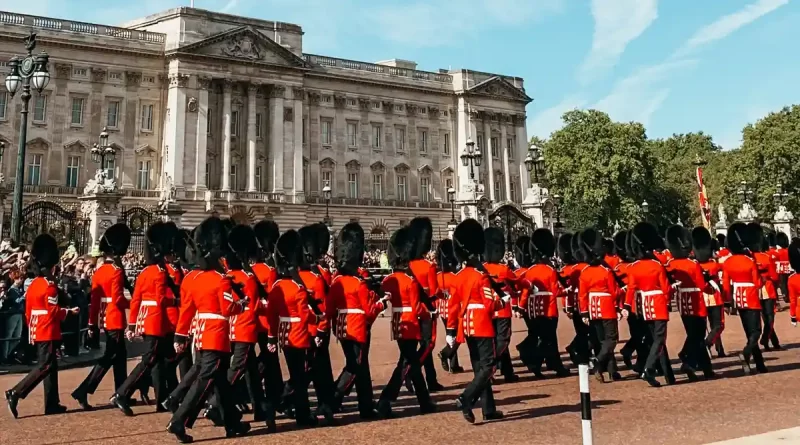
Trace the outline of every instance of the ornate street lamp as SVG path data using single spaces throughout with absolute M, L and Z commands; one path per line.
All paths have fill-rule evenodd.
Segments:
M 704 167 L 709 163 L 703 159 L 699 154 L 696 154 L 696 156 L 693 162 L 693 165 L 697 167 Z
M 325 208 L 326 211 L 324 221 L 323 221 L 329 228 L 331 225 L 331 220 L 329 214 L 329 207 L 331 199 L 331 189 L 328 182 L 326 181 L 325 185 L 322 189 L 326 207 Z
M 456 193 L 455 189 L 451 187 L 447 191 L 448 198 L 450 202 L 451 206 L 451 219 L 450 223 L 453 225 L 457 224 L 457 222 L 455 218 L 455 193 Z
M 742 204 L 750 204 L 752 199 L 753 191 L 748 185 L 747 181 L 743 180 L 742 179 L 739 189 L 737 193 Z
M 469 138 L 466 143 L 466 147 L 465 150 L 460 157 L 462 162 L 462 165 L 470 168 L 470 178 L 473 179 L 475 178 L 474 169 L 476 167 L 480 167 L 482 159 L 482 155 L 480 149 L 480 147 L 476 147 L 475 143 Z
M 108 143 L 109 135 L 105 126 L 99 137 L 99 143 L 95 143 L 90 151 L 93 162 L 97 163 L 103 179 L 108 179 L 109 176 L 107 170 L 107 161 L 115 158 L 116 154 L 115 148 Z
M 554 225 L 554 230 L 555 234 L 559 234 L 563 226 L 560 220 L 561 207 L 563 203 L 563 197 L 558 194 L 553 194 L 552 198 L 556 215 L 556 221 Z
M 21 224 L 21 214 L 23 203 L 23 194 L 25 159 L 27 132 L 27 121 L 29 110 L 29 103 L 31 96 L 31 87 L 40 94 L 48 84 L 50 79 L 48 68 L 49 55 L 43 51 L 34 57 L 33 52 L 36 46 L 36 34 L 32 32 L 24 40 L 24 44 L 27 51 L 26 55 L 21 57 L 15 56 L 8 62 L 9 72 L 5 79 L 5 87 L 12 98 L 21 88 L 22 92 L 21 96 L 22 102 L 20 135 L 16 171 L 13 202 L 12 206 L 11 237 L 14 242 L 20 242 Z
M 642 214 L 646 219 L 649 213 L 649 205 L 647 201 L 646 200 L 642 202 L 641 206 Z
M 534 176 L 534 183 L 539 183 L 539 172 L 543 170 L 545 161 L 543 156 L 542 151 L 535 143 L 531 143 L 526 157 L 524 161 L 526 168 L 529 172 L 533 172 Z
M 781 182 L 777 182 L 777 191 L 773 194 L 773 198 L 775 202 L 778 207 L 784 206 L 789 197 L 789 193 L 784 190 Z

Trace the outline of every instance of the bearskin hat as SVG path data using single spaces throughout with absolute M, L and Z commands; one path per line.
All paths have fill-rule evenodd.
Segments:
M 686 228 L 678 224 L 676 224 L 669 227 L 666 232 L 666 241 L 667 247 L 674 258 L 679 259 L 684 258 L 688 258 L 692 249 L 692 242 L 690 233 Z
M 777 232 L 776 235 L 776 245 L 779 247 L 784 248 L 788 248 L 790 244 L 789 236 L 786 233 L 782 232 Z
M 514 250 L 514 255 L 516 260 L 520 266 L 525 267 L 530 267 L 533 263 L 533 259 L 531 253 L 531 238 L 526 235 L 522 235 L 515 241 Z
M 581 247 L 580 236 L 580 232 L 576 232 L 578 233 L 573 234 L 570 243 L 570 247 L 573 258 L 576 263 L 586 263 L 589 259 L 586 254 L 585 250 Z
M 600 233 L 595 228 L 588 228 L 579 233 L 579 243 L 580 247 L 584 252 L 585 257 L 587 260 L 596 259 L 602 259 L 606 253 L 605 251 L 604 240 Z
M 275 244 L 275 263 L 278 274 L 283 275 L 288 275 L 291 268 L 299 268 L 303 260 L 303 254 L 301 236 L 296 230 L 288 230 L 279 237 Z
M 622 259 L 627 259 L 629 258 L 627 246 L 627 242 L 628 230 L 623 230 L 614 234 L 613 238 L 614 246 L 614 253 Z
M 409 225 L 411 232 L 414 237 L 414 248 L 411 254 L 411 259 L 420 259 L 425 257 L 432 248 L 432 240 L 433 232 L 432 223 L 430 219 L 426 217 L 417 217 L 412 219 Z
M 746 223 L 739 222 L 735 222 L 727 229 L 726 245 L 731 254 L 745 254 L 749 247 L 749 231 Z
M 41 276 L 47 275 L 49 270 L 54 266 L 59 263 L 59 257 L 60 255 L 57 242 L 51 235 L 43 233 L 37 236 L 33 242 L 30 253 L 32 270 L 38 275 Z
M 485 247 L 485 240 L 483 228 L 479 222 L 473 219 L 466 219 L 458 224 L 453 234 L 454 250 L 457 258 L 461 261 L 467 261 L 469 258 L 483 254 Z
M 765 251 L 764 246 L 765 242 L 764 229 L 760 224 L 755 222 L 747 223 L 746 229 L 747 239 L 746 244 L 751 252 L 761 252 Z
M 607 255 L 609 255 L 614 254 L 615 248 L 614 240 L 611 238 L 604 238 L 603 241 L 604 249 Z
M 710 232 L 704 227 L 700 226 L 693 229 L 691 233 L 692 243 L 692 248 L 696 260 L 702 263 L 710 261 L 713 257 L 713 251 L 714 253 L 713 245 L 716 240 L 712 238 Z
M 565 233 L 559 236 L 557 244 L 557 251 L 559 259 L 565 264 L 574 264 L 576 260 L 573 254 L 572 245 L 573 239 L 576 238 L 572 233 Z
M 241 269 L 247 260 L 253 258 L 257 258 L 258 254 L 258 245 L 256 239 L 254 230 L 249 225 L 243 224 L 237 224 L 228 232 L 228 241 L 229 251 L 226 257 L 228 261 L 228 265 L 233 269 Z
M 174 240 L 173 241 L 173 251 L 176 256 L 182 261 L 186 262 L 187 258 L 186 252 L 189 244 L 189 239 L 191 236 L 190 231 L 186 229 L 178 229 Z
M 267 220 L 263 220 L 255 224 L 253 228 L 260 248 L 265 256 L 270 256 L 274 250 L 275 244 L 280 234 L 278 225 L 273 221 Z
M 721 233 L 717 234 L 715 238 L 717 242 L 719 248 L 727 247 L 726 236 L 725 234 Z
M 228 242 L 225 225 L 219 217 L 214 216 L 207 218 L 198 225 L 195 230 L 194 241 L 197 248 L 198 265 L 205 270 L 209 270 L 215 268 L 217 262 L 226 254 Z
M 551 231 L 545 228 L 539 228 L 534 231 L 531 237 L 530 246 L 531 254 L 536 261 L 546 260 L 551 258 L 555 255 L 556 245 L 555 239 Z
M 309 267 L 317 261 L 327 250 L 327 249 L 323 251 L 320 246 L 320 239 L 319 235 L 318 224 L 312 224 L 303 227 L 298 230 L 301 240 L 304 257 L 304 261 L 301 267 Z M 327 234 L 327 225 L 321 224 Z
M 458 269 L 459 262 L 455 254 L 453 241 L 450 239 L 445 239 L 440 241 L 437 247 L 437 265 L 442 272 L 456 272 Z
M 322 258 L 328 252 L 330 247 L 331 235 L 329 227 L 323 223 L 317 223 L 313 225 L 315 229 L 319 254 L 316 259 Z
M 125 223 L 116 223 L 107 229 L 101 237 L 99 245 L 99 250 L 103 253 L 107 255 L 122 256 L 126 254 L 130 243 L 132 234 L 130 229 Z
M 646 257 L 648 253 L 659 250 L 663 244 L 663 241 L 659 235 L 657 229 L 653 224 L 645 222 L 640 222 L 634 226 L 631 232 L 633 238 L 631 246 L 636 259 L 641 259 Z
M 505 243 L 503 231 L 496 227 L 489 227 L 484 230 L 484 242 L 485 240 L 484 254 L 483 258 L 485 262 L 492 263 L 501 263 L 505 255 Z
M 414 255 L 418 246 L 416 237 L 411 226 L 405 226 L 395 231 L 390 237 L 388 249 L 388 259 L 389 263 L 393 269 L 398 269 L 407 267 L 412 255 Z
M 800 273 L 800 239 L 796 238 L 788 245 L 788 253 L 790 265 L 793 270 L 797 273 Z
M 169 239 L 168 250 L 167 254 L 175 254 L 175 240 L 178 238 L 180 230 L 177 226 L 174 221 L 166 221 L 164 224 L 164 236 Z
M 773 248 L 777 246 L 777 235 L 775 231 L 771 229 L 766 232 L 766 236 L 769 248 Z
M 148 227 L 145 234 L 146 242 L 146 247 L 144 250 L 145 261 L 149 264 L 154 264 L 162 260 L 165 255 L 169 254 L 172 250 L 172 246 L 174 239 L 173 231 L 162 221 L 157 221 Z
M 360 267 L 363 262 L 365 247 L 364 232 L 362 227 L 356 222 L 351 222 L 344 226 L 339 233 L 338 237 L 338 241 L 335 254 L 336 258 L 336 263 L 340 266 Z

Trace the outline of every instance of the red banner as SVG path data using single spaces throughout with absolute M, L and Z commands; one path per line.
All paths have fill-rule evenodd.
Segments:
M 710 230 L 711 226 L 711 210 L 707 199 L 706 190 L 704 183 L 701 167 L 697 167 L 696 175 L 697 177 L 697 182 L 699 190 L 699 201 L 700 211 L 702 222 L 704 227 Z

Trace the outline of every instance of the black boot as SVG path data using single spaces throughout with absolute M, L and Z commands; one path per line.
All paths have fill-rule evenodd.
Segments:
M 193 437 L 187 434 L 185 429 L 183 426 L 170 422 L 167 427 L 167 431 L 175 436 L 179 443 L 187 444 L 193 442 Z
M 18 395 L 12 390 L 7 390 L 5 393 L 5 397 L 7 402 L 8 410 L 16 420 L 18 417 L 18 412 L 17 408 L 19 400 Z
M 111 404 L 115 406 L 127 416 L 131 418 L 134 414 L 129 405 L 128 400 L 124 398 L 117 394 L 114 394 L 110 400 Z
M 472 411 L 472 407 L 467 403 L 459 396 L 456 400 L 456 408 L 461 410 L 462 415 L 466 421 L 471 424 L 475 424 L 475 417 Z
M 88 403 L 88 395 L 83 391 L 79 390 L 75 390 L 71 395 L 72 398 L 77 401 L 80 407 L 85 411 L 89 411 L 94 408 Z

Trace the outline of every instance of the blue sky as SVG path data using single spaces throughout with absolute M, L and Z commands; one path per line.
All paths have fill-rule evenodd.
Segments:
M 305 28 L 304 51 L 365 61 L 399 58 L 417 61 L 420 69 L 465 68 L 525 77 L 527 93 L 536 100 L 527 107 L 529 133 L 544 137 L 559 126 L 562 112 L 575 108 L 596 108 L 609 113 L 613 119 L 645 123 L 650 137 L 666 137 L 674 133 L 704 130 L 726 149 L 739 146 L 743 126 L 782 106 L 800 102 L 800 64 L 796 42 L 800 42 L 800 0 L 195 0 L 195 7 L 298 24 Z M 0 0 L 0 9 L 109 24 L 113 24 L 175 6 L 188 5 L 190 1 L 50 0 L 26 0 L 21 7 L 18 1 Z

